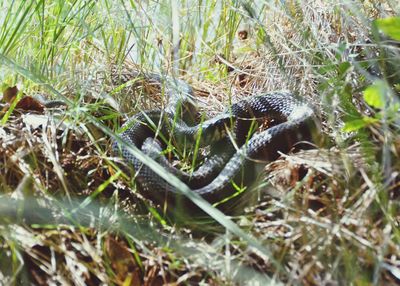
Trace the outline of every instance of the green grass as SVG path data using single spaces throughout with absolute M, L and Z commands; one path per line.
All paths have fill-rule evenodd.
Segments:
M 400 173 L 399 96 L 400 91 L 399 4 L 395 1 L 346 1 L 332 2 L 282 1 L 274 3 L 254 1 L 72 1 L 6 0 L 0 6 L 0 84 L 3 91 L 9 86 L 19 85 L 20 97 L 41 94 L 50 99 L 61 99 L 69 104 L 66 110 L 48 110 L 41 114 L 16 108 L 16 103 L 1 102 L 0 151 L 0 283 L 8 285 L 62 283 L 77 284 L 158 285 L 170 283 L 213 285 L 245 285 L 292 284 L 387 285 L 400 283 L 400 257 L 399 206 Z M 322 123 L 315 149 L 285 155 L 267 166 L 258 185 L 251 195 L 247 189 L 233 215 L 229 216 L 191 192 L 189 188 L 135 148 L 130 150 L 206 212 L 208 219 L 194 222 L 186 212 L 168 216 L 164 206 L 158 206 L 143 197 L 130 175 L 119 169 L 120 160 L 111 153 L 111 138 L 117 141 L 121 123 L 137 112 L 161 106 L 164 94 L 141 79 L 128 77 L 132 69 L 154 71 L 183 79 L 194 87 L 204 115 L 214 115 L 242 97 L 280 89 L 290 90 L 312 103 Z M 190 150 L 175 150 L 184 155 L 187 166 L 200 162 L 197 145 L 192 159 Z M 237 33 L 246 30 L 249 38 L 240 41 Z

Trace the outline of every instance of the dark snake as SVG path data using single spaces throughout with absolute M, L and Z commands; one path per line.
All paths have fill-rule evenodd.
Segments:
M 158 109 L 141 112 L 135 115 L 122 126 L 121 138 L 127 143 L 136 147 L 163 166 L 164 169 L 185 183 L 195 192 L 210 202 L 217 202 L 237 192 L 231 183 L 235 181 L 238 186 L 251 182 L 259 172 L 259 167 L 278 158 L 279 152 L 286 153 L 298 142 L 311 139 L 311 132 L 315 125 L 315 115 L 313 109 L 306 103 L 287 92 L 276 92 L 247 98 L 233 104 L 230 109 L 215 117 L 193 125 L 187 124 L 187 118 L 192 116 L 197 112 L 193 90 L 186 82 L 174 79 L 165 79 L 156 74 L 146 74 L 145 79 L 165 84 L 169 102 L 164 110 Z M 112 149 L 116 154 L 120 154 L 126 163 L 135 169 L 136 180 L 144 195 L 161 204 L 166 198 L 173 199 L 180 194 L 175 188 L 138 159 L 125 147 L 114 140 Z M 172 142 L 179 145 L 186 144 L 204 146 L 210 145 L 210 153 L 199 168 L 191 173 L 187 173 L 173 166 L 162 153 L 163 148 Z M 255 121 L 266 118 L 270 124 L 269 128 L 258 133 L 251 134 Z

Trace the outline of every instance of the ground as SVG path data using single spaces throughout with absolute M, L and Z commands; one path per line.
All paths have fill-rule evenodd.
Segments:
M 400 83 L 400 6 L 394 1 L 312 1 L 278 1 L 271 4 L 254 1 L 169 1 L 164 3 L 143 1 L 54 1 L 50 4 L 44 1 L 6 1 L 0 5 L 0 80 L 2 95 L 0 117 L 0 284 L 124 285 L 249 285 L 287 284 L 316 285 L 400 285 L 399 209 L 400 169 L 399 101 Z M 276 90 L 289 90 L 310 103 L 315 109 L 321 126 L 311 148 L 281 155 L 279 159 L 266 165 L 256 190 L 244 197 L 234 212 L 216 211 L 206 219 L 191 219 L 188 213 L 177 218 L 165 212 L 165 208 L 147 199 L 136 186 L 133 175 L 120 168 L 122 160 L 111 151 L 111 143 L 125 121 L 137 112 L 165 106 L 163 88 L 133 75 L 131 71 L 152 71 L 180 78 L 192 85 L 204 116 L 212 117 L 242 98 Z M 48 108 L 45 101 L 62 100 L 64 105 Z

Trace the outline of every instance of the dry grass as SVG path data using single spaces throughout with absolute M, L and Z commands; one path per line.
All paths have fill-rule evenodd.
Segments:
M 378 110 L 364 100 L 363 91 L 379 77 L 391 87 L 391 105 L 399 102 L 399 44 L 371 30 L 371 20 L 396 15 L 399 5 L 388 1 L 332 2 L 328 1 L 287 1 L 283 4 L 238 4 L 227 1 L 207 1 L 199 7 L 180 1 L 179 20 L 168 4 L 138 2 L 130 5 L 104 1 L 86 6 L 83 1 L 61 7 L 58 2 L 52 8 L 39 1 L 30 8 L 21 4 L 32 21 L 31 26 L 8 21 L 4 14 L 0 17 L 3 27 L 0 34 L 0 80 L 3 86 L 18 84 L 27 97 L 41 92 L 46 97 L 63 96 L 71 101 L 67 108 L 37 110 L 30 102 L 22 108 L 6 102 L 1 102 L 0 151 L 0 284 L 147 285 L 264 285 L 268 283 L 314 285 L 392 285 L 400 283 L 400 235 L 399 231 L 400 143 L 398 110 Z M 165 105 L 164 98 L 158 86 L 132 76 L 132 70 L 161 70 L 187 81 L 194 87 L 202 110 L 211 117 L 239 98 L 274 90 L 290 90 L 310 101 L 316 109 L 322 125 L 312 149 L 283 155 L 278 160 L 267 165 L 253 193 L 258 196 L 243 196 L 241 211 L 230 218 L 249 236 L 238 235 L 220 225 L 214 216 L 197 224 L 182 226 L 141 194 L 130 177 L 117 168 L 122 160 L 111 153 L 109 130 L 115 131 L 132 113 Z M 353 132 L 345 132 L 343 127 L 356 118 L 355 114 L 379 119 Z M 48 33 L 49 46 L 35 44 L 30 35 L 40 36 L 40 24 Z M 173 53 L 176 36 L 170 28 L 179 21 L 181 26 L 179 53 Z M 33 7 L 49 9 L 47 23 Z M 7 1 L 4 7 L 19 17 Z M 248 237 L 255 238 L 259 246 L 249 243 Z M 158 18 L 149 17 L 150 13 L 160 13 Z M 59 31 L 59 37 L 53 37 L 53 31 Z

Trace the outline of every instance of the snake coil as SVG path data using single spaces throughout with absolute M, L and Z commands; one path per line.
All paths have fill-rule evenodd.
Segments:
M 311 129 L 315 122 L 315 114 L 308 104 L 287 92 L 277 92 L 246 98 L 234 104 L 225 112 L 213 118 L 191 126 L 179 116 L 183 109 L 183 118 L 196 112 L 192 88 L 184 81 L 165 78 L 166 93 L 169 99 L 167 107 L 163 110 L 153 110 L 141 112 L 135 115 L 122 126 L 123 131 L 120 135 L 125 142 L 136 147 L 163 166 L 165 170 L 177 177 L 189 186 L 192 190 L 211 202 L 220 201 L 235 192 L 231 183 L 236 181 L 237 184 L 248 183 L 255 179 L 259 167 L 278 158 L 280 152 L 288 152 L 297 142 L 311 139 Z M 170 198 L 178 196 L 179 192 L 171 185 L 133 155 L 125 146 L 114 140 L 113 145 L 114 152 L 121 155 L 125 162 L 134 168 L 136 175 L 136 181 L 140 186 L 144 194 L 159 203 L 163 202 L 165 195 Z M 190 174 L 176 168 L 161 154 L 164 142 L 171 142 L 171 138 L 180 144 L 197 142 L 202 146 L 211 145 L 210 154 L 199 168 Z M 266 117 L 271 124 L 270 128 L 255 134 L 250 133 L 255 121 Z M 155 81 L 161 84 L 165 81 L 158 74 L 146 74 L 145 79 Z M 231 133 L 226 130 L 230 125 Z

